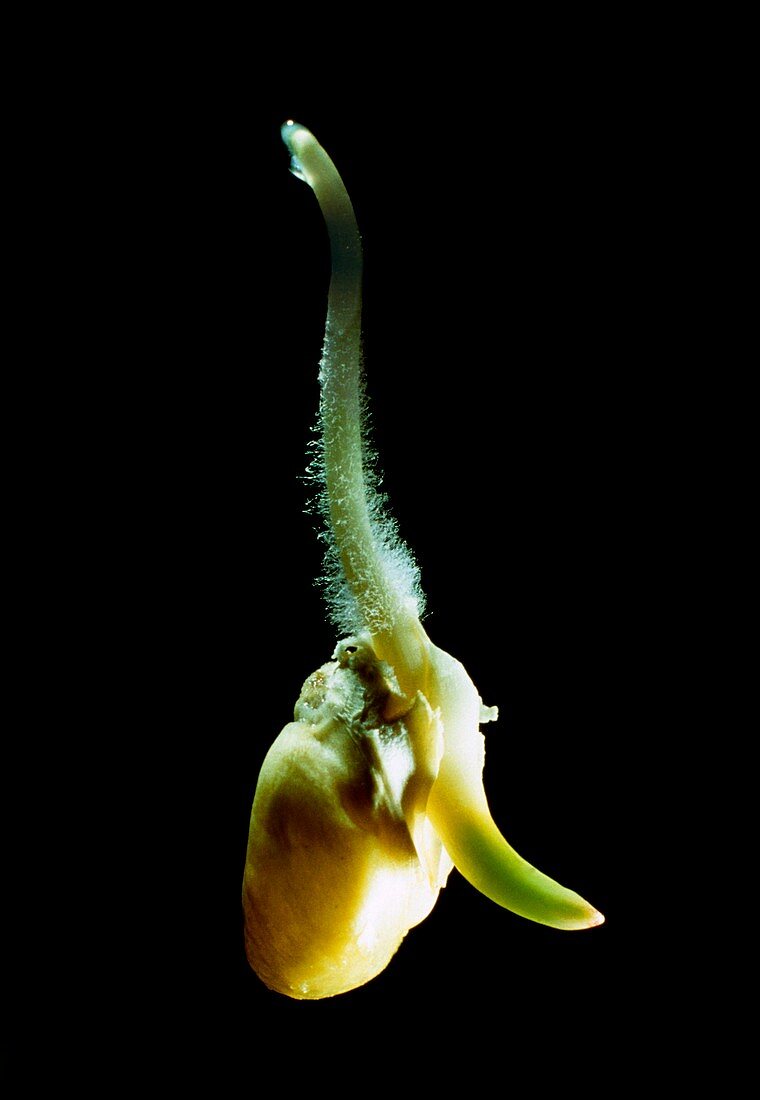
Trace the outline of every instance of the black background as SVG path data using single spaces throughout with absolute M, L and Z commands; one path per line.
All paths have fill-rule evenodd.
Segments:
M 618 1051 L 625 1066 L 663 1039 L 652 1023 L 672 996 L 669 983 L 652 986 L 643 931 L 655 918 L 636 832 L 653 794 L 638 767 L 653 745 L 641 689 L 662 674 L 647 650 L 660 497 L 651 497 L 650 441 L 658 435 L 658 362 L 649 355 L 664 297 L 650 277 L 655 239 L 651 193 L 662 171 L 658 131 L 643 141 L 638 89 L 611 83 L 603 60 L 591 73 L 546 67 L 501 95 L 453 86 L 433 100 L 385 96 L 327 101 L 317 93 L 253 95 L 244 78 L 224 71 L 114 96 L 104 111 L 81 89 L 89 116 L 55 168 L 76 204 L 50 213 L 50 281 L 68 288 L 50 322 L 72 362 L 64 378 L 44 389 L 41 414 L 54 418 L 60 400 L 76 411 L 61 428 L 66 461 L 50 471 L 51 526 L 77 566 L 55 596 L 86 637 L 86 662 L 60 688 L 73 701 L 88 684 L 82 728 L 105 726 L 94 811 L 82 812 L 83 877 L 99 904 L 78 910 L 82 941 L 101 944 L 92 1013 L 119 1066 L 162 1052 L 165 1065 L 256 1067 L 274 1044 L 287 1041 L 291 1081 L 339 1072 L 342 1050 L 405 1051 L 418 1072 L 464 1054 L 486 1073 L 521 1055 L 540 1082 L 575 1075 L 596 1092 L 606 1085 L 602 1052 Z M 430 638 L 462 661 L 500 722 L 486 727 L 485 785 L 496 821 L 519 853 L 606 913 L 604 927 L 566 934 L 529 923 L 493 905 L 454 873 L 430 917 L 410 933 L 386 971 L 366 987 L 326 1002 L 296 1003 L 268 991 L 248 968 L 243 950 L 240 890 L 250 806 L 262 758 L 291 713 L 303 680 L 331 654 L 336 640 L 315 582 L 322 560 L 302 473 L 318 400 L 317 377 L 329 274 L 329 245 L 314 195 L 289 170 L 278 127 L 289 116 L 310 127 L 338 165 L 355 206 L 365 248 L 365 359 L 373 432 L 391 508 L 421 567 Z M 658 262 L 667 268 L 669 244 L 658 236 Z

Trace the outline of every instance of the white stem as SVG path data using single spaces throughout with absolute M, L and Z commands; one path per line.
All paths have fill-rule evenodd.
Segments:
M 361 302 L 362 247 L 352 203 L 332 160 L 307 129 L 290 121 L 282 127 L 283 138 L 292 155 L 291 170 L 313 188 L 327 225 L 331 248 L 332 268 L 324 346 L 320 369 L 323 473 L 329 522 L 344 575 L 354 597 L 363 626 L 371 635 L 378 656 L 393 663 L 402 688 L 424 680 L 425 642 L 409 577 L 415 571 L 396 544 L 391 548 L 378 525 L 364 461 L 362 391 Z

